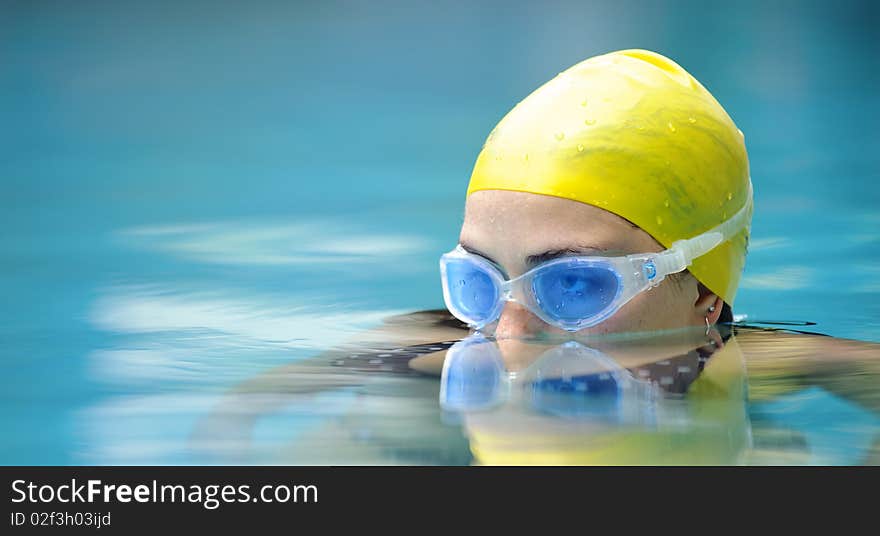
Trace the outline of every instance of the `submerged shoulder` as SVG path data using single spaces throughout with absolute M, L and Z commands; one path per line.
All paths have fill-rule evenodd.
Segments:
M 867 362 L 877 362 L 880 357 L 880 344 L 872 342 L 840 338 L 818 334 L 775 330 L 746 328 L 737 330 L 736 337 L 749 363 L 792 361 L 825 363 L 862 361 Z
M 737 339 L 745 359 L 745 364 L 748 371 L 750 399 L 757 401 L 771 399 L 817 386 L 880 414 L 880 399 L 877 395 L 875 387 L 880 379 L 880 343 L 839 338 L 822 335 L 751 329 L 738 332 Z
M 411 312 L 390 316 L 383 320 L 383 324 L 397 326 L 411 326 L 416 325 L 434 327 L 445 327 L 463 331 L 468 331 L 468 326 L 457 319 L 445 309 L 431 309 Z

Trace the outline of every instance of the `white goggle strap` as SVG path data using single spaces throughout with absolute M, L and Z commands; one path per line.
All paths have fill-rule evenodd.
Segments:
M 730 218 L 713 228 L 693 238 L 674 241 L 670 248 L 655 257 L 657 272 L 657 284 L 666 275 L 683 271 L 697 258 L 709 252 L 722 243 L 732 238 L 744 228 L 748 221 L 753 203 L 753 194 L 751 180 L 749 180 L 749 190 L 746 202 L 742 208 Z

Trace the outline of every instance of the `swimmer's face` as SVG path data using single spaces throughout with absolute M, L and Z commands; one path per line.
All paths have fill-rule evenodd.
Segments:
M 596 255 L 609 257 L 663 251 L 663 247 L 644 231 L 619 216 L 600 208 L 567 199 L 514 191 L 486 190 L 473 193 L 467 197 L 464 223 L 458 241 L 468 249 L 479 252 L 504 269 L 510 278 L 515 278 L 555 255 L 564 254 Z M 721 312 L 722 301 L 699 284 L 688 272 L 667 277 L 659 286 L 639 294 L 618 310 L 615 314 L 598 325 L 579 331 L 578 335 L 668 329 L 705 324 L 705 319 L 714 324 Z M 498 321 L 495 336 L 499 338 L 527 337 L 542 334 L 566 334 L 563 330 L 547 324 L 520 304 L 507 302 Z M 708 312 L 709 306 L 716 306 L 713 312 Z

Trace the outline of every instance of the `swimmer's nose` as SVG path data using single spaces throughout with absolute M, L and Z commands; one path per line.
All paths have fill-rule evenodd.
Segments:
M 515 302 L 507 302 L 499 318 L 495 333 L 496 339 L 513 338 L 520 338 L 534 336 L 540 333 L 550 327 L 540 319 L 534 315 L 526 308 L 520 304 Z

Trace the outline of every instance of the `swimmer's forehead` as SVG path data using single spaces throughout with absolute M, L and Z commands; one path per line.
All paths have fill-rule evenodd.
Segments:
M 458 241 L 467 250 L 500 264 L 511 262 L 532 266 L 556 257 L 571 255 L 590 255 L 613 256 L 663 250 L 661 246 L 649 235 L 629 221 L 603 209 L 568 199 L 529 193 L 498 190 L 488 190 L 473 193 L 467 198 L 464 221 Z

